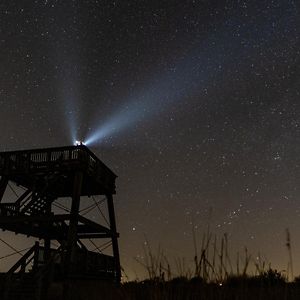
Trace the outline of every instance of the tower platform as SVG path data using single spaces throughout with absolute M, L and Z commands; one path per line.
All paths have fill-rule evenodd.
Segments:
M 57 174 L 65 175 L 60 178 L 58 187 L 51 193 L 55 193 L 57 197 L 68 197 L 73 192 L 72 177 L 68 175 L 80 170 L 83 174 L 83 178 L 81 196 L 115 194 L 115 180 L 117 176 L 84 145 L 71 146 L 55 148 L 39 149 L 18 151 L 6 152 L 0 152 L 0 176 L 6 177 L 18 184 L 31 190 L 36 183 L 37 178 L 44 180 L 49 180 Z M 48 177 L 44 176 L 48 173 Z

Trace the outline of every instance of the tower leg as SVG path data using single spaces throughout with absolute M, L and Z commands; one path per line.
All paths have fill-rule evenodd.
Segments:
M 70 290 L 71 286 L 71 282 L 68 278 L 72 269 L 71 269 L 75 264 L 76 251 L 77 235 L 78 217 L 79 213 L 80 201 L 81 192 L 83 176 L 82 172 L 76 172 L 74 176 L 73 187 L 73 192 L 71 208 L 70 216 L 70 220 L 68 234 L 65 257 L 64 260 L 64 267 L 65 279 L 63 295 L 63 299 L 67 300 L 71 299 Z
M 6 177 L 2 176 L 0 182 L 0 203 L 4 195 L 8 182 L 8 181 Z
M 44 239 L 44 256 L 43 258 L 45 263 L 47 263 L 50 258 L 51 245 L 51 241 L 50 237 Z M 51 203 L 49 203 L 46 208 L 46 211 L 47 215 L 51 215 Z M 52 223 L 47 223 L 47 227 L 48 225 L 50 229 L 51 224 Z
M 115 214 L 114 209 L 113 198 L 111 194 L 107 195 L 106 194 L 107 200 L 108 208 L 110 224 L 110 228 L 112 236 L 112 241 L 113 255 L 115 260 L 116 278 L 116 282 L 120 284 L 121 278 L 121 273 L 120 260 L 118 242 L 117 237 L 118 239 L 116 228 Z
M 75 258 L 76 254 L 75 253 L 76 249 L 77 237 L 77 232 L 78 218 L 81 192 L 82 182 L 83 177 L 82 172 L 77 172 L 74 176 L 73 188 L 72 205 L 71 203 L 70 221 L 68 234 L 67 247 L 67 259 L 71 264 L 75 262 Z

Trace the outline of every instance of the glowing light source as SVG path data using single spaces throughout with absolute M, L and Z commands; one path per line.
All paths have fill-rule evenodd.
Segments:
M 74 143 L 75 146 L 85 145 L 86 144 L 82 141 L 76 140 Z

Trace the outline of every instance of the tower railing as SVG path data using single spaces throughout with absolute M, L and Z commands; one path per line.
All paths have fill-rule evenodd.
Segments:
M 5 173 L 14 171 L 22 173 L 47 168 L 55 168 L 55 166 L 63 167 L 64 163 L 70 164 L 75 163 L 80 163 L 82 164 L 91 171 L 100 171 L 106 175 L 111 175 L 115 176 L 113 172 L 94 155 L 85 145 L 75 146 L 70 146 L 57 148 L 39 149 L 23 151 L 1 152 L 0 155 L 0 175 L 5 175 Z

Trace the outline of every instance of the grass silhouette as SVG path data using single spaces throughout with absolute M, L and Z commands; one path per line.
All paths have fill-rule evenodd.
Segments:
M 194 264 L 189 267 L 184 259 L 176 259 L 174 264 L 169 263 L 169 258 L 160 247 L 154 252 L 147 240 L 144 246 L 144 257 L 143 261 L 137 260 L 145 269 L 147 276 L 146 280 L 127 281 L 118 286 L 110 282 L 100 281 L 83 280 L 71 281 L 71 299 L 76 300 L 176 300 L 262 300 L 266 299 L 281 300 L 300 300 L 300 276 L 293 278 L 291 237 L 288 230 L 286 230 L 286 245 L 288 252 L 288 264 L 287 271 L 282 272 L 275 269 L 258 255 L 253 258 L 246 247 L 242 253 L 237 252 L 236 256 L 233 260 L 229 253 L 229 243 L 227 233 L 219 238 L 208 230 L 201 238 L 200 248 L 198 247 L 195 236 L 193 237 L 194 245 L 194 255 L 190 260 Z M 49 290 L 48 300 L 63 300 L 62 291 L 63 287 L 62 283 L 53 283 Z

